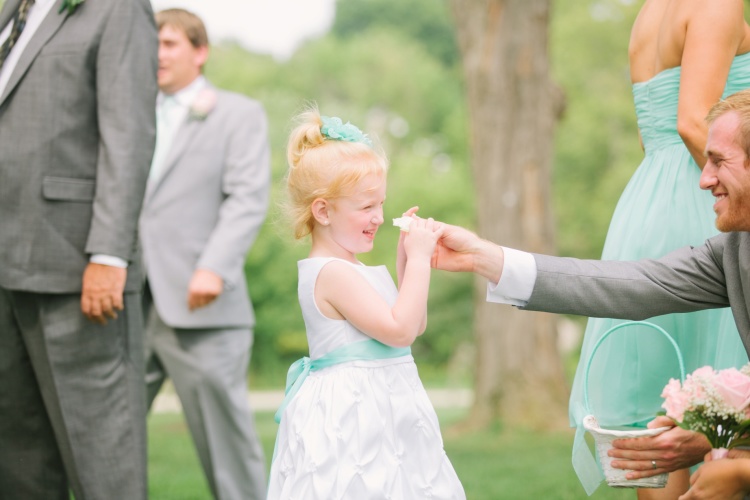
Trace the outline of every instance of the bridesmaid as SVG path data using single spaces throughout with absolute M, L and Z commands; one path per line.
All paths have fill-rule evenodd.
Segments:
M 621 196 L 611 222 L 602 256 L 602 260 L 631 260 L 660 257 L 679 247 L 702 244 L 705 239 L 718 233 L 715 227 L 711 193 L 699 190 L 699 177 L 703 166 L 707 129 L 704 119 L 711 106 L 721 98 L 750 86 L 750 28 L 743 19 L 743 0 L 645 0 L 632 29 L 629 47 L 630 72 L 640 137 L 646 155 Z M 660 392 L 670 377 L 677 377 L 679 372 L 675 353 L 667 341 L 644 327 L 642 332 L 611 335 L 602 345 L 591 362 L 588 389 L 593 412 L 603 426 L 645 426 L 661 409 Z M 729 309 L 669 315 L 651 319 L 675 338 L 684 357 L 687 373 L 705 364 L 720 368 L 744 365 L 748 360 Z M 636 469 L 635 478 L 671 472 L 666 489 L 639 489 L 638 499 L 676 498 L 688 489 L 689 467 L 700 461 L 708 446 L 704 438 L 677 428 L 644 443 L 655 448 L 652 453 L 620 451 L 620 468 Z M 591 318 L 588 323 L 570 402 L 571 425 L 579 426 L 583 417 L 583 373 L 595 342 L 619 320 Z M 663 460 L 664 451 L 655 450 L 658 443 L 664 446 L 692 450 L 690 460 Z

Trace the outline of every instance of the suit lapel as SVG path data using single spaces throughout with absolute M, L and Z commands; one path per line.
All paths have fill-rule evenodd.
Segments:
M 20 81 L 42 48 L 47 42 L 57 31 L 68 16 L 68 12 L 58 14 L 59 9 L 59 5 L 54 5 L 34 34 L 25 48 L 12 73 L 4 91 L 0 99 L 0 106 Z M 0 18 L 0 24 L 5 17 L 10 9 L 5 9 Z M 58 0 L 55 4 L 60 4 L 63 0 Z M 13 1 L 16 6 L 20 1 Z
M 200 128 L 201 121 L 188 116 L 180 127 L 176 133 L 164 162 L 164 165 L 158 178 L 153 182 L 149 183 L 145 196 L 147 203 L 165 179 L 167 178 L 185 151 Z
M 197 134 L 203 127 L 205 122 L 208 118 L 198 118 L 192 117 L 189 112 L 184 122 L 177 131 L 170 147 L 170 149 L 164 161 L 164 165 L 160 177 L 154 182 L 148 183 L 144 199 L 144 204 L 149 203 L 154 194 L 159 188 L 163 181 L 175 167 L 180 159 L 185 153 Z M 216 91 L 216 89 L 207 81 L 206 88 Z M 216 112 L 216 108 L 218 105 L 218 101 L 210 113 Z M 217 100 L 222 98 L 217 95 Z

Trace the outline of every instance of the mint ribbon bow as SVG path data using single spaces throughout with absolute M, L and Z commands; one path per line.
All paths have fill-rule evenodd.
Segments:
M 411 354 L 411 347 L 397 348 L 389 346 L 373 339 L 363 341 L 345 345 L 328 353 L 321 357 L 314 360 L 308 357 L 304 357 L 294 362 L 288 370 L 285 393 L 282 403 L 274 417 L 276 422 L 280 423 L 284 411 L 288 405 L 300 389 L 310 372 L 347 362 L 359 360 L 371 360 L 395 358 Z

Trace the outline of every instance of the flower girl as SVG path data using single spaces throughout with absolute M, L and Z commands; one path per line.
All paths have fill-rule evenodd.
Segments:
M 442 231 L 440 223 L 415 217 L 416 207 L 404 214 L 412 219 L 408 231 L 400 234 L 397 262 L 398 290 L 385 266 L 368 267 L 357 261 L 357 254 L 370 251 L 378 228 L 383 222 L 383 207 L 386 191 L 387 160 L 358 128 L 337 118 L 321 117 L 316 109 L 300 115 L 300 124 L 291 134 L 287 149 L 289 205 L 296 239 L 311 235 L 310 257 L 298 262 L 298 293 L 307 333 L 310 355 L 296 362 L 289 370 L 286 398 L 276 417 L 280 423 L 269 482 L 269 499 L 465 499 L 463 488 L 443 449 L 438 420 L 420 380 L 409 347 L 425 329 L 431 255 Z

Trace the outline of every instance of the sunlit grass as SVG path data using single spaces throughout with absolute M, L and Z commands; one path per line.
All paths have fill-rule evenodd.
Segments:
M 615 490 L 602 485 L 593 496 L 587 498 L 570 465 L 572 433 L 538 434 L 526 431 L 505 432 L 500 428 L 445 439 L 446 450 L 464 486 L 468 500 L 566 499 L 620 500 L 636 498 L 634 492 L 629 490 Z M 209 500 L 211 497 L 183 418 L 180 414 L 157 414 L 149 417 L 149 465 L 150 499 L 155 500 Z M 256 422 L 269 462 L 271 456 L 277 427 L 270 412 L 256 413 Z M 442 425 L 448 426 L 462 417 L 462 410 L 438 411 Z

